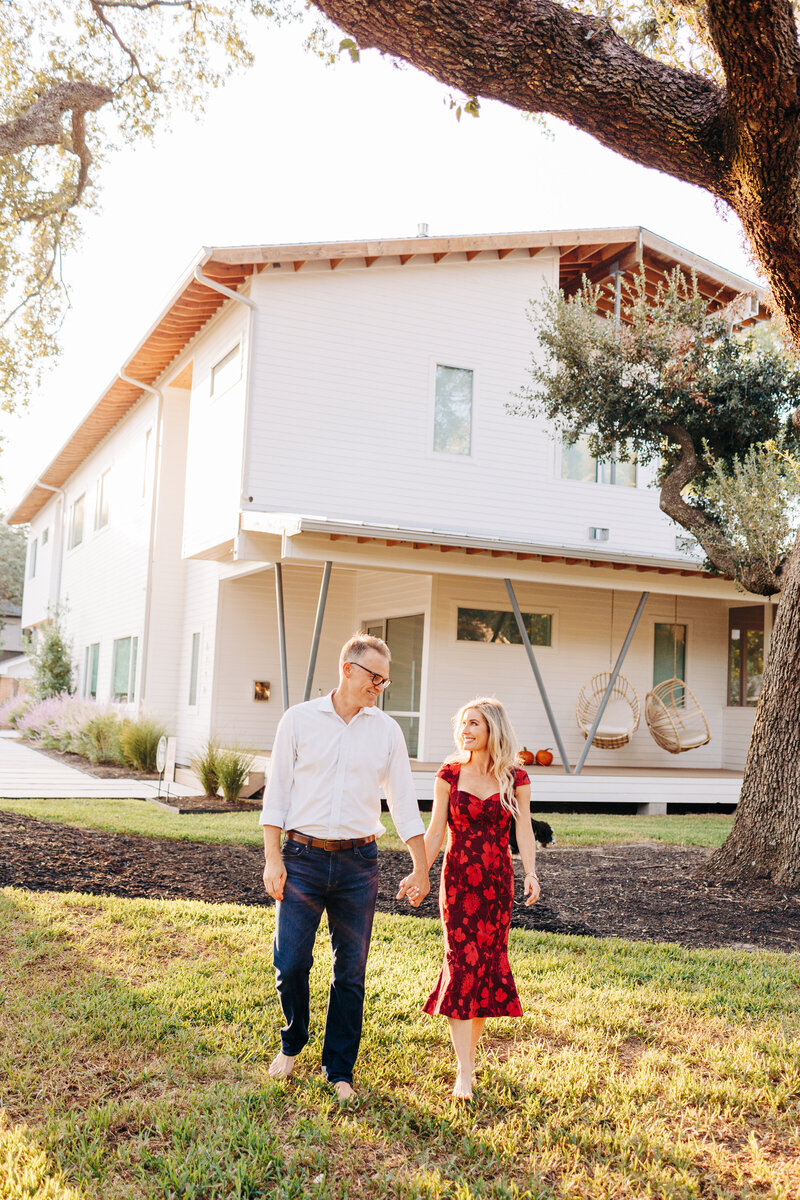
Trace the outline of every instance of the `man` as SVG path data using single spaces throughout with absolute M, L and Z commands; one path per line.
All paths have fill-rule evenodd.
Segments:
M 406 749 L 400 726 L 375 705 L 389 683 L 390 653 L 385 641 L 365 634 L 352 636 L 340 653 L 338 686 L 332 694 L 289 708 L 279 723 L 271 758 L 271 768 L 260 820 L 264 828 L 266 890 L 277 902 L 274 953 L 277 989 L 286 1023 L 281 1033 L 281 1049 L 268 1070 L 273 1078 L 288 1078 L 309 1036 L 309 980 L 315 937 L 323 910 L 327 910 L 333 965 L 322 1057 L 323 1071 L 343 1104 L 355 1099 L 352 1080 L 362 1029 L 365 972 L 378 886 L 377 836 L 383 832 L 380 816 L 380 787 L 385 789 L 393 820 L 412 857 L 413 869 L 399 890 L 417 908 L 430 889 L 422 826 Z M 281 848 L 281 831 L 288 831 Z

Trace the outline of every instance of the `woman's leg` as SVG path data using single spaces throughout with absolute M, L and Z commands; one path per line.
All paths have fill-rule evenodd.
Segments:
M 453 1091 L 454 1098 L 469 1098 L 472 1094 L 473 1061 L 472 1056 L 472 1031 L 473 1021 L 448 1018 L 449 1030 L 458 1065 L 457 1075 Z
M 486 1022 L 486 1017 L 480 1017 L 478 1018 L 473 1018 L 471 1022 L 471 1064 L 473 1076 L 475 1071 L 476 1055 L 477 1046 L 484 1029 Z

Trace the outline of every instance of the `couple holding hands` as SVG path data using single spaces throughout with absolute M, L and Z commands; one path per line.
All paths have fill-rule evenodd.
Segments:
M 285 1023 L 281 1033 L 281 1050 L 268 1069 L 272 1078 L 288 1078 L 309 1036 L 309 979 L 315 939 L 323 911 L 327 912 L 333 965 L 322 1057 L 323 1072 L 342 1103 L 354 1103 L 353 1072 L 361 1037 L 366 965 L 378 887 L 377 835 L 380 831 L 380 789 L 384 788 L 393 821 L 411 856 L 412 868 L 397 892 L 417 908 L 430 890 L 428 871 L 448 836 L 441 878 L 440 903 L 446 954 L 439 978 L 423 1008 L 427 1013 L 446 1015 L 458 1064 L 453 1096 L 464 1100 L 472 1095 L 476 1048 L 488 1016 L 518 1016 L 522 1012 L 506 951 L 515 888 L 508 836 L 512 820 L 517 820 L 517 841 L 525 870 L 524 903 L 533 904 L 541 891 L 535 871 L 535 842 L 530 817 L 530 783 L 525 771 L 516 766 L 517 741 L 502 704 L 494 699 L 475 699 L 462 708 L 453 722 L 457 753 L 436 775 L 432 817 L 426 833 L 420 815 L 401 727 L 376 705 L 382 691 L 389 685 L 390 651 L 381 638 L 357 634 L 341 649 L 338 686 L 333 693 L 288 709 L 278 725 L 260 822 L 264 830 L 266 892 L 277 901 L 274 947 L 276 983 Z

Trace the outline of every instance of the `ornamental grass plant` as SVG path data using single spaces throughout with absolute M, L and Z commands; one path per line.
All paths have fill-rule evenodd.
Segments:
M 161 737 L 166 735 L 166 728 L 156 719 L 142 715 L 138 720 L 127 719 L 121 722 L 118 735 L 118 742 L 123 759 L 126 764 L 141 772 L 152 773 L 156 771 L 156 757 L 158 744 Z
M 219 785 L 226 801 L 233 802 L 237 800 L 246 782 L 254 762 L 255 754 L 252 750 L 238 746 L 221 749 L 218 761 L 218 769 Z
M 221 751 L 219 743 L 211 737 L 204 745 L 201 751 L 190 760 L 190 767 L 198 777 L 205 796 L 217 796 L 220 784 L 219 773 L 219 762 Z

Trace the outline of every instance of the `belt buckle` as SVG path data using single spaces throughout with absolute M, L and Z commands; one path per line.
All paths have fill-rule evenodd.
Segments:
M 323 845 L 323 849 L 327 852 L 333 852 L 338 849 L 338 839 L 324 839 Z

